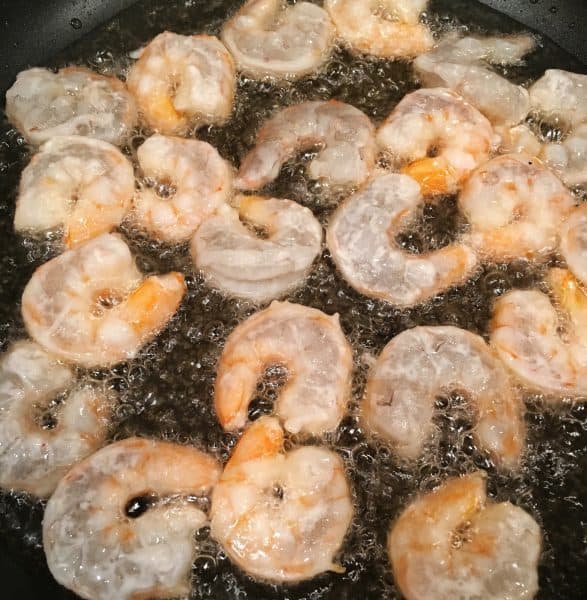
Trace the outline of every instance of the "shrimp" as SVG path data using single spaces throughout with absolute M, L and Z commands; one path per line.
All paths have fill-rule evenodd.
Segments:
M 196 268 L 202 270 L 210 284 L 231 294 L 260 302 L 280 296 L 303 281 L 321 249 L 322 227 L 310 210 L 290 200 L 252 196 L 239 196 L 236 200 L 238 211 L 228 207 L 203 223 L 192 239 L 190 250 Z M 238 216 L 256 227 L 261 227 L 266 234 L 265 238 L 258 237 L 241 222 Z
M 478 264 L 475 252 L 465 244 L 457 242 L 438 250 L 418 255 L 411 254 L 398 245 L 396 237 L 411 219 L 423 200 L 418 183 L 408 176 L 399 174 L 385 174 L 372 179 L 369 184 L 345 201 L 337 210 L 331 220 L 327 233 L 327 242 L 333 259 L 345 279 L 359 292 L 371 297 L 379 298 L 398 306 L 411 306 L 422 302 L 440 293 L 450 287 L 462 283 L 472 276 Z
M 399 456 L 408 459 L 415 459 L 421 454 L 425 444 L 434 432 L 432 417 L 437 396 L 455 390 L 465 392 L 475 407 L 476 423 L 474 432 L 480 446 L 491 454 L 496 463 L 508 469 L 517 468 L 524 447 L 525 437 L 523 406 L 504 366 L 482 338 L 465 330 L 450 326 L 416 327 L 399 334 L 388 343 L 369 374 L 363 406 L 363 417 L 368 429 L 393 443 Z
M 307 102 L 285 108 L 268 120 L 259 131 L 255 148 L 245 157 L 235 184 L 241 190 L 256 190 L 276 178 L 284 162 L 302 150 L 319 147 L 318 156 L 309 164 L 308 171 L 311 178 L 323 180 L 335 186 L 359 185 L 365 181 L 374 167 L 376 155 L 375 130 L 367 116 L 353 106 L 333 100 Z
M 527 89 L 515 84 L 487 68 L 486 63 L 500 65 L 518 65 L 523 57 L 536 47 L 535 37 L 526 33 L 501 37 L 462 37 L 448 36 L 430 53 L 417 57 L 414 63 L 415 72 L 426 87 L 446 87 L 454 90 L 482 112 L 494 124 L 512 126 L 522 122 L 530 111 L 530 99 Z
M 189 577 L 195 554 L 194 533 L 207 523 L 206 515 L 190 497 L 208 495 L 220 477 L 220 467 L 213 458 L 193 448 L 168 442 L 131 438 L 107 446 L 73 468 L 61 481 L 46 507 L 43 523 L 43 541 L 48 567 L 57 581 L 83 598 L 90 600 L 131 600 L 141 598 L 164 598 L 182 596 L 190 591 Z M 136 498 L 147 504 L 146 511 L 135 516 L 129 512 Z
M 540 157 L 564 182 L 568 187 L 578 187 L 585 188 L 587 185 L 587 122 L 578 126 L 560 143 L 548 143 L 544 145 L 540 153 Z
M 217 38 L 205 35 L 185 36 L 169 32 L 163 32 L 155 37 L 143 51 L 138 60 L 130 69 L 127 80 L 128 87 L 136 99 L 141 113 L 149 125 L 159 133 L 183 135 L 194 125 L 217 124 L 226 121 L 232 112 L 236 83 L 236 76 L 234 62 L 229 52 Z
M 327 13 L 320 7 L 309 2 L 299 2 L 290 7 L 282 0 L 249 0 L 224 26 L 222 32 L 222 40 L 235 58 L 239 70 L 253 77 L 262 77 L 267 76 L 282 79 L 294 79 L 318 70 L 330 55 L 334 41 L 334 27 Z
M 108 423 L 112 408 L 112 399 L 109 394 L 94 387 L 77 385 L 74 389 L 75 378 L 71 369 L 57 361 L 32 341 L 19 341 L 14 344 L 3 357 L 0 366 L 0 487 L 26 491 L 41 497 L 50 495 L 63 475 L 75 464 L 95 451 L 104 441 L 108 432 Z M 58 410 L 58 424 L 52 429 L 42 428 L 37 417 L 39 412 L 46 410 L 57 395 L 69 389 L 68 395 Z
M 575 209 L 570 215 L 562 227 L 560 235 L 560 251 L 569 268 L 582 284 L 587 285 L 587 204 L 583 204 Z
M 486 161 L 495 142 L 495 137 L 491 124 L 479 111 L 451 90 L 440 88 L 418 90 L 405 96 L 378 130 L 377 139 L 381 147 L 400 163 L 408 163 L 401 171 L 417 180 L 425 195 L 455 193 L 462 182 L 477 166 Z
M 19 73 L 16 81 L 6 94 L 6 115 L 31 144 L 38 145 L 55 136 L 78 135 L 96 138 L 117 145 L 121 144 L 127 139 L 137 120 L 137 109 L 133 98 L 121 81 L 116 78 L 103 76 L 81 67 L 66 67 L 55 73 L 47 69 L 33 68 Z
M 497 157 L 480 167 L 466 182 L 458 198 L 459 207 L 471 224 L 471 232 L 468 241 L 481 253 L 496 261 L 509 260 L 524 256 L 530 258 L 544 257 L 558 246 L 560 224 L 575 206 L 574 197 L 557 177 L 538 160 L 523 154 L 510 154 Z
M 539 525 L 526 511 L 508 502 L 487 501 L 485 475 L 481 470 L 468 475 L 449 479 L 437 489 L 414 500 L 403 512 L 391 528 L 387 547 L 395 579 L 407 600 L 469 600 L 482 598 L 486 600 L 531 600 L 538 590 L 538 572 L 537 565 L 541 551 L 541 533 Z
M 344 568 L 334 562 L 334 557 L 340 547 L 353 517 L 353 507 L 342 461 L 336 453 L 318 446 L 302 446 L 288 452 L 283 451 L 284 435 L 277 419 L 263 416 L 246 430 L 235 448 L 213 493 L 211 509 L 211 534 L 224 548 L 231 559 L 251 576 L 276 582 L 292 582 L 311 578 L 326 571 L 344 572 Z
M 65 252 L 38 268 L 25 288 L 22 299 L 22 315 L 29 334 L 45 349 L 60 359 L 86 367 L 107 366 L 134 358 L 141 346 L 165 326 L 177 310 L 185 291 L 184 276 L 175 272 L 144 279 L 136 267 L 128 247 L 118 234 L 104 234 L 79 247 Z
M 539 391 L 555 399 L 564 396 L 583 396 L 587 394 L 587 346 L 585 342 L 587 334 L 587 296 L 574 276 L 566 269 L 552 269 L 547 276 L 555 306 L 546 294 L 536 290 L 518 290 L 507 293 L 496 302 L 490 323 L 491 343 L 500 357 L 518 379 L 530 389 Z
M 162 136 L 157 134 L 149 138 L 139 148 L 137 154 L 138 162 L 146 178 L 167 186 L 171 191 L 170 197 L 161 197 L 157 192 L 157 187 L 142 186 L 134 198 L 133 222 L 156 238 L 169 243 L 179 243 L 189 239 L 205 219 L 213 215 L 219 207 L 225 203 L 232 191 L 232 168 L 209 143 L 196 140 Z
M 63 228 L 63 240 L 65 247 L 70 248 L 111 230 L 121 222 L 129 209 L 134 190 L 134 172 L 131 164 L 117 148 L 100 140 L 78 136 L 58 136 L 46 141 L 22 173 L 14 220 L 16 231 L 37 234 L 59 227 Z
M 216 412 L 223 429 L 231 431 L 243 428 L 246 424 L 248 406 L 253 398 L 257 383 L 267 367 L 278 364 L 284 366 L 288 372 L 288 381 L 281 390 L 276 403 L 276 412 L 288 432 L 318 435 L 335 429 L 343 417 L 349 400 L 353 362 L 352 351 L 340 327 L 338 315 L 328 316 L 319 310 L 291 303 L 274 301 L 268 308 L 255 314 L 239 325 L 228 338 L 218 364 L 214 398 Z
M 351 48 L 359 52 L 389 59 L 410 58 L 430 50 L 434 42 L 431 32 L 427 27 L 419 22 L 420 14 L 427 8 L 428 0 L 325 0 L 324 6 L 333 20 L 339 35 Z

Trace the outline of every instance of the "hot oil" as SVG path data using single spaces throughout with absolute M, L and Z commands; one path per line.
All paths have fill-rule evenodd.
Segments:
M 522 262 L 506 265 L 489 265 L 464 286 L 454 289 L 413 310 L 400 310 L 358 294 L 340 278 L 326 249 L 315 265 L 306 284 L 286 299 L 341 315 L 341 324 L 355 351 L 355 369 L 351 412 L 326 442 L 344 457 L 353 488 L 356 516 L 340 556 L 346 574 L 327 574 L 297 586 L 277 586 L 255 583 L 233 566 L 205 529 L 197 532 L 198 554 L 193 567 L 193 598 L 235 599 L 398 599 L 385 551 L 388 526 L 417 491 L 429 490 L 449 476 L 482 468 L 488 470 L 490 495 L 499 500 L 510 500 L 525 508 L 538 520 L 544 532 L 544 548 L 540 568 L 540 598 L 581 598 L 587 583 L 583 566 L 587 544 L 585 528 L 587 420 L 587 406 L 567 401 L 554 408 L 537 397 L 527 397 L 528 451 L 523 469 L 516 475 L 500 474 L 475 444 L 471 434 L 472 415 L 466 399 L 455 393 L 438 399 L 435 422 L 439 430 L 424 456 L 413 465 L 401 464 L 388 447 L 371 441 L 362 430 L 357 411 L 369 366 L 391 337 L 415 325 L 454 325 L 485 335 L 493 301 L 509 289 L 531 287 L 541 283 L 544 269 Z M 144 273 L 178 270 L 186 274 L 188 290 L 182 307 L 167 329 L 131 363 L 86 374 L 106 382 L 120 394 L 111 439 L 139 435 L 192 443 L 226 460 L 236 439 L 219 428 L 211 404 L 216 363 L 229 332 L 260 307 L 246 301 L 227 298 L 208 288 L 192 268 L 186 246 L 170 248 L 150 241 L 139 233 L 122 227 Z M 405 94 L 418 87 L 407 64 L 356 58 L 339 48 L 321 72 L 294 83 L 278 85 L 240 77 L 233 120 L 223 126 L 198 129 L 196 136 L 211 143 L 236 166 L 252 145 L 258 127 L 275 109 L 305 100 L 334 98 L 354 104 L 379 123 Z M 180 33 L 218 33 L 222 22 L 240 3 L 202 0 L 161 2 L 150 0 L 128 10 L 68 50 L 49 65 L 85 64 L 103 73 L 123 76 L 131 61 L 128 55 L 165 28 Z M 0 136 L 0 334 L 3 347 L 25 335 L 18 301 L 33 270 L 58 252 L 53 239 L 33 240 L 14 235 L 12 221 L 19 175 L 32 154 L 17 132 L 4 122 Z M 43 504 L 20 494 L 0 495 L 1 550 L 17 558 L 35 577 L 42 576 L 58 598 L 75 597 L 52 582 L 44 564 L 40 532 Z M 480 5 L 462 0 L 433 1 L 426 17 L 437 34 L 453 30 L 495 33 L 517 31 L 520 26 Z M 265 191 L 304 203 L 325 225 L 338 200 L 326 188 L 307 179 L 303 168 L 311 152 L 286 163 L 279 178 Z M 415 227 L 398 240 L 414 252 L 445 245 L 460 225 L 451 198 L 424 209 Z M 511 69 L 508 75 L 520 83 L 533 80 L 547 68 L 581 69 L 577 62 L 545 40 L 524 66 Z M 250 415 L 254 418 L 267 411 L 283 380 L 278 370 L 261 385 Z M 125 151 L 134 161 L 137 148 L 151 132 L 139 130 Z

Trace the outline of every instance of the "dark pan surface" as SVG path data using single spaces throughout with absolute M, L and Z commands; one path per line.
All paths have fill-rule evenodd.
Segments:
M 194 566 L 193 598 L 266 600 L 273 599 L 398 599 L 384 551 L 388 526 L 416 491 L 433 487 L 447 476 L 481 467 L 489 470 L 489 491 L 496 499 L 512 501 L 528 510 L 542 526 L 545 538 L 540 571 L 540 599 L 584 599 L 587 588 L 587 517 L 587 405 L 567 403 L 550 409 L 537 398 L 528 397 L 529 452 L 521 474 L 509 477 L 498 474 L 484 455 L 475 448 L 470 434 L 471 418 L 463 398 L 456 394 L 439 400 L 438 424 L 442 433 L 430 452 L 411 469 L 398 464 L 389 450 L 367 441 L 359 427 L 355 409 L 327 442 L 344 457 L 355 492 L 356 518 L 340 557 L 347 574 L 328 574 L 293 588 L 257 584 L 233 567 L 205 531 L 199 532 L 200 552 Z M 124 231 L 137 254 L 140 268 L 148 273 L 178 269 L 187 275 L 189 291 L 180 311 L 167 330 L 132 363 L 92 374 L 108 380 L 122 395 L 112 439 L 138 434 L 193 443 L 225 460 L 235 439 L 221 432 L 210 406 L 215 364 L 224 341 L 234 326 L 258 308 L 249 303 L 228 299 L 208 289 L 193 271 L 185 248 L 173 249 L 152 244 L 131 231 Z M 326 251 L 305 286 L 287 299 L 341 314 L 341 323 L 357 355 L 353 397 L 360 398 L 366 373 L 364 354 L 376 355 L 394 335 L 417 324 L 453 324 L 484 334 L 493 299 L 512 287 L 524 288 L 541 281 L 542 271 L 524 264 L 487 266 L 480 275 L 464 287 L 454 290 L 415 310 L 400 311 L 358 295 L 339 278 Z M 359 107 L 377 122 L 382 119 L 404 94 L 416 86 L 406 65 L 354 59 L 340 50 L 321 74 L 281 88 L 263 83 L 240 80 L 235 118 L 227 126 L 198 130 L 198 137 L 209 141 L 236 165 L 251 144 L 258 125 L 276 106 L 311 98 L 338 98 Z M 239 2 L 214 0 L 143 1 L 79 40 L 45 65 L 84 63 L 102 72 L 120 74 L 127 63 L 126 55 L 166 28 L 182 33 L 201 31 L 217 34 L 220 24 Z M 14 235 L 12 228 L 15 192 L 21 170 L 30 158 L 30 151 L 6 122 L 0 123 L 0 339 L 3 348 L 24 334 L 17 301 L 33 270 L 56 252 L 50 241 L 37 242 Z M 6 597 L 68 599 L 76 597 L 54 583 L 45 566 L 41 542 L 42 503 L 20 495 L 0 494 L 0 578 L 4 591 L 16 586 Z M 432 25 L 439 31 L 462 23 L 473 31 L 506 32 L 520 30 L 520 24 L 470 0 L 434 0 L 431 5 Z M 437 206 L 424 208 L 418 229 L 400 241 L 416 252 L 446 244 L 460 225 L 453 198 L 448 198 Z M 286 164 L 280 178 L 267 190 L 278 196 L 288 197 L 310 206 L 324 224 L 334 207 L 303 174 L 303 158 Z M 542 47 L 530 59 L 527 66 L 509 74 L 520 82 L 532 81 L 550 66 L 585 72 L 585 66 L 544 38 Z M 252 418 L 268 411 L 280 381 L 267 377 L 251 410 Z M 138 132 L 127 150 L 131 158 L 147 132 Z

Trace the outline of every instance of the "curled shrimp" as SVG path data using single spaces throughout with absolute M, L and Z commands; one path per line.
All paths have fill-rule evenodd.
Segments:
M 587 285 L 587 204 L 583 204 L 575 209 L 570 215 L 562 227 L 560 235 L 560 251 L 566 262 L 568 267 L 583 285 Z
M 276 582 L 290 582 L 308 579 L 326 571 L 344 572 L 343 568 L 333 561 L 342 543 L 353 516 L 353 509 L 343 464 L 339 456 L 330 450 L 316 446 L 302 446 L 288 452 L 283 452 L 284 434 L 277 420 L 270 417 L 261 417 L 246 430 L 235 448 L 213 493 L 211 509 L 211 533 L 237 565 L 254 577 Z
M 48 351 L 60 359 L 87 367 L 106 366 L 133 358 L 141 347 L 166 325 L 178 308 L 185 291 L 183 275 L 174 272 L 159 276 L 151 276 L 144 279 L 136 267 L 128 247 L 118 234 L 104 234 L 81 246 L 65 252 L 41 266 L 34 273 L 24 291 L 22 299 L 22 315 L 29 334 Z
M 406 331 L 393 338 L 386 346 L 369 374 L 363 408 L 363 417 L 369 429 L 393 443 L 399 456 L 409 459 L 418 458 L 425 444 L 434 433 L 433 416 L 435 399 L 442 394 L 457 390 L 467 395 L 475 409 L 476 419 L 474 434 L 481 448 L 489 451 L 496 463 L 507 468 L 518 466 L 525 442 L 525 431 L 523 417 L 523 406 L 503 365 L 495 354 L 482 338 L 465 330 L 449 326 L 417 327 Z
M 417 90 L 405 96 L 378 130 L 377 139 L 381 147 L 389 153 L 394 160 L 405 165 L 402 171 L 419 182 L 424 194 L 454 193 L 462 182 L 477 166 L 486 161 L 495 142 L 494 132 L 490 123 L 479 111 L 454 92 L 443 88 Z
M 63 229 L 64 246 L 70 248 L 111 230 L 121 222 L 129 209 L 134 190 L 134 172 L 131 164 L 117 148 L 100 140 L 78 136 L 58 136 L 46 141 L 22 173 L 14 220 L 15 230 L 22 232 L 41 233 L 59 227 Z
M 431 52 L 417 57 L 413 64 L 416 72 L 425 87 L 445 87 L 454 90 L 481 111 L 492 123 L 511 126 L 519 123 L 525 119 L 530 109 L 530 98 L 526 89 L 509 81 L 488 68 L 487 64 L 506 66 L 519 64 L 524 56 L 536 47 L 535 37 L 526 33 L 501 37 L 476 37 L 472 36 L 460 38 L 451 35 L 444 40 Z
M 227 207 L 203 223 L 192 239 L 190 250 L 195 266 L 203 272 L 211 285 L 232 294 L 259 302 L 272 299 L 283 294 L 303 281 L 321 249 L 322 227 L 310 210 L 290 200 L 252 196 L 240 196 L 235 199 L 238 210 Z M 263 230 L 266 237 L 258 237 L 244 225 L 241 219 Z
M 412 306 L 432 297 L 451 287 L 464 282 L 474 273 L 478 263 L 475 252 L 465 244 L 457 242 L 438 250 L 418 255 L 412 254 L 401 248 L 395 239 L 412 217 L 423 200 L 418 182 L 405 175 L 395 174 L 384 174 L 373 179 L 362 189 L 349 198 L 338 208 L 330 222 L 327 234 L 327 242 L 334 261 L 345 279 L 358 291 L 368 296 L 382 299 L 399 306 Z
M 449 479 L 437 489 L 414 500 L 403 512 L 391 528 L 387 547 L 395 579 L 407 600 L 466 600 L 481 598 L 488 600 L 531 600 L 538 590 L 538 572 L 537 565 L 541 551 L 541 534 L 539 526 L 530 514 L 509 502 L 498 503 L 486 500 L 486 474 L 478 471 L 468 475 Z
M 169 32 L 163 32 L 154 38 L 143 51 L 138 60 L 130 69 L 127 79 L 128 88 L 136 98 L 140 112 L 152 128 L 163 134 L 185 134 L 190 127 L 196 125 L 221 123 L 228 119 L 232 111 L 236 82 L 234 62 L 229 52 L 217 38 L 205 35 L 185 36 Z
M 568 187 L 578 187 L 585 188 L 587 185 L 587 123 L 583 123 L 574 129 L 559 143 L 546 143 L 542 148 L 539 156 L 565 183 Z
M 411 58 L 429 50 L 434 42 L 431 32 L 427 27 L 419 22 L 420 15 L 426 8 L 429 0 L 325 0 L 325 7 L 334 22 L 340 38 L 356 51 L 384 58 Z
M 458 199 L 459 207 L 471 224 L 471 232 L 468 241 L 481 253 L 497 261 L 525 257 L 532 258 L 544 256 L 558 246 L 560 225 L 575 206 L 574 197 L 557 177 L 537 159 L 523 154 L 510 154 L 497 157 L 478 168 L 465 183 Z
M 368 117 L 355 107 L 335 100 L 307 102 L 285 108 L 269 119 L 261 128 L 257 136 L 256 145 L 245 158 L 235 184 L 239 188 L 245 190 L 257 190 L 277 177 L 284 162 L 300 151 L 319 147 L 318 155 L 310 163 L 308 171 L 311 178 L 325 181 L 336 186 L 359 185 L 366 180 L 374 166 L 376 157 L 375 130 Z
M 33 68 L 19 73 L 16 81 L 6 94 L 6 115 L 30 143 L 37 145 L 55 136 L 72 135 L 79 135 L 97 138 L 116 145 L 121 144 L 129 135 L 137 120 L 137 109 L 133 98 L 121 81 L 114 77 L 106 77 L 81 67 L 66 67 L 55 73 L 47 69 Z
M 294 79 L 317 70 L 329 57 L 334 41 L 334 27 L 327 13 L 320 7 L 309 2 L 299 2 L 289 7 L 283 0 L 250 0 L 224 25 L 221 38 L 234 57 L 239 70 L 254 77 L 268 76 L 277 78 Z
M 587 334 L 587 296 L 578 281 L 567 269 L 552 269 L 546 277 L 553 297 L 554 305 L 548 295 L 537 290 L 518 290 L 510 292 L 499 298 L 494 306 L 490 325 L 491 343 L 500 357 L 518 379 L 531 389 L 539 391 L 555 398 L 566 396 L 582 396 L 587 394 L 587 348 L 585 341 Z
M 288 379 L 276 402 L 276 414 L 283 421 L 286 430 L 293 433 L 321 434 L 336 428 L 344 415 L 349 398 L 353 361 L 351 349 L 339 325 L 338 315 L 329 316 L 316 309 L 291 303 L 274 301 L 268 308 L 253 315 L 235 329 L 228 338 L 218 364 L 215 388 L 215 409 L 221 424 L 225 430 L 236 430 L 245 426 L 247 419 L 247 409 L 254 396 L 256 385 L 266 368 L 275 365 L 284 366 L 288 372 Z
M 171 243 L 183 242 L 190 238 L 204 220 L 213 215 L 220 206 L 224 204 L 232 190 L 232 170 L 230 166 L 209 143 L 197 140 L 163 136 L 156 134 L 149 138 L 138 149 L 137 156 L 139 164 L 147 180 L 166 186 L 170 193 L 168 197 L 161 197 L 157 190 L 159 186 L 149 187 L 145 185 L 137 192 L 134 200 L 133 221 L 140 228 L 144 229 L 157 239 Z
M 76 463 L 93 453 L 104 441 L 108 432 L 108 423 L 112 407 L 112 400 L 106 392 L 90 386 L 74 386 L 75 378 L 71 369 L 57 361 L 32 341 L 21 341 L 14 344 L 2 358 L 0 365 L 0 487 L 26 491 L 42 497 L 50 495 L 63 475 Z M 39 413 L 49 408 L 52 400 L 64 391 L 69 391 L 61 406 L 57 406 L 57 425 L 51 429 L 43 428 L 38 419 Z
M 209 494 L 219 478 L 221 468 L 213 458 L 193 448 L 167 442 L 130 438 L 107 446 L 76 466 L 62 479 L 47 505 L 43 522 L 43 541 L 48 567 L 57 581 L 83 598 L 97 600 L 177 597 L 189 592 L 189 575 L 195 555 L 194 533 L 208 522 L 200 506 L 187 498 Z M 128 509 L 136 498 L 148 503 L 146 511 L 133 518 Z

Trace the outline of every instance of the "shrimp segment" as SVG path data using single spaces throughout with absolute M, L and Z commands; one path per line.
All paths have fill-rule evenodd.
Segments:
M 477 250 L 495 260 L 511 260 L 523 256 L 531 258 L 543 256 L 558 246 L 560 225 L 575 206 L 574 197 L 557 177 L 538 160 L 523 154 L 511 154 L 498 157 L 481 166 L 466 182 L 458 198 L 460 208 L 471 224 L 471 233 L 468 239 Z
M 61 481 L 47 505 L 43 522 L 43 540 L 48 566 L 56 580 L 82 597 L 91 600 L 181 597 L 189 592 L 189 576 L 195 553 L 193 534 L 206 523 L 206 516 L 196 504 L 181 497 L 208 495 L 220 477 L 220 467 L 213 458 L 193 448 L 167 442 L 130 438 L 107 446 L 73 468 Z M 147 511 L 131 519 L 127 508 L 135 498 L 149 499 Z
M 274 301 L 268 308 L 255 314 L 237 327 L 228 338 L 218 365 L 215 392 L 215 408 L 221 425 L 227 430 L 236 430 L 245 426 L 247 419 L 247 408 L 253 397 L 257 383 L 267 367 L 277 364 L 287 367 L 288 379 L 276 402 L 276 414 L 283 422 L 286 430 L 293 433 L 321 434 L 336 428 L 344 415 L 349 398 L 353 360 L 351 349 L 339 325 L 338 315 L 329 316 L 316 309 L 290 303 Z
M 482 338 L 464 330 L 448 326 L 433 327 L 417 327 L 399 334 L 386 346 L 369 375 L 363 409 L 364 420 L 370 429 L 393 443 L 399 455 L 409 459 L 417 458 L 434 431 L 432 419 L 435 399 L 442 394 L 458 389 L 468 395 L 476 413 L 475 435 L 481 447 L 490 452 L 495 462 L 507 468 L 516 468 L 524 448 L 525 434 L 522 404 L 502 364 Z
M 317 446 L 303 446 L 287 453 L 283 452 L 283 433 L 276 418 L 262 417 L 247 429 L 239 441 L 213 493 L 211 512 L 211 535 L 220 542 L 232 560 L 252 576 L 276 582 L 290 582 L 308 579 L 326 571 L 341 572 L 345 570 L 333 560 L 342 543 L 353 516 L 353 509 L 342 460 L 333 452 Z
M 214 37 L 205 35 L 185 36 L 169 32 L 163 32 L 154 38 L 144 50 L 138 60 L 129 71 L 127 82 L 129 89 L 135 96 L 140 110 L 149 125 L 159 133 L 183 135 L 191 126 L 212 123 L 220 123 L 228 119 L 232 111 L 236 82 L 234 62 L 230 54 L 221 42 Z
M 426 9 L 429 0 L 325 0 L 325 7 L 335 24 L 340 37 L 354 49 L 359 52 L 385 58 L 410 58 L 428 51 L 433 45 L 434 41 L 430 30 L 424 25 L 418 22 L 420 14 Z
M 494 143 L 494 134 L 490 123 L 478 110 L 452 91 L 444 88 L 418 90 L 404 97 L 378 130 L 377 139 L 381 147 L 400 163 L 407 163 L 402 172 L 417 180 L 425 195 L 435 194 L 454 193 L 471 171 L 489 158 L 489 153 Z M 434 151 L 434 158 L 428 155 Z
M 204 272 L 210 284 L 232 294 L 259 302 L 275 298 L 299 284 L 305 278 L 321 248 L 322 236 L 322 227 L 309 209 L 289 200 L 251 196 L 241 196 L 236 199 L 238 212 L 228 207 L 206 221 L 198 230 L 192 240 L 190 250 L 195 266 Z M 262 228 L 266 234 L 265 238 L 259 238 L 240 221 L 239 216 L 244 220 Z
M 152 136 L 138 149 L 137 157 L 145 177 L 160 183 L 171 184 L 173 190 L 169 198 L 161 198 L 155 189 L 144 186 L 135 196 L 133 218 L 138 227 L 143 228 L 157 239 L 171 243 L 178 243 L 188 240 L 204 220 L 211 216 L 224 204 L 232 190 L 232 170 L 229 165 L 210 144 L 200 141 L 175 137 L 167 137 L 157 134 Z
M 103 76 L 81 67 L 66 67 L 55 73 L 47 69 L 33 68 L 19 73 L 16 81 L 6 94 L 6 113 L 8 118 L 19 130 L 30 143 L 37 145 L 55 136 L 80 135 L 99 139 L 117 145 L 122 143 L 129 135 L 137 120 L 137 112 L 134 100 L 122 82 L 116 78 Z
M 334 38 L 334 27 L 328 15 L 320 6 L 307 2 L 299 2 L 292 6 L 287 6 L 283 0 L 249 0 L 224 26 L 222 32 L 222 40 L 235 58 L 239 70 L 254 77 L 269 76 L 279 78 L 293 79 L 315 71 L 326 61 L 332 49 Z
M 111 230 L 119 224 L 129 209 L 134 190 L 134 175 L 132 165 L 116 147 L 100 140 L 78 136 L 54 137 L 45 143 L 22 173 L 14 221 L 15 230 L 22 232 L 41 233 L 57 227 L 63 227 L 63 240 L 66 247 L 70 248 Z
M 392 527 L 388 540 L 388 552 L 396 581 L 407 600 L 463 600 L 477 598 L 489 600 L 531 600 L 538 590 L 538 574 L 537 565 L 541 551 L 541 531 L 535 520 L 522 509 L 508 502 L 496 503 L 487 500 L 485 474 L 479 471 L 472 474 L 447 480 L 444 484 L 432 492 L 421 496 L 406 508 Z
M 105 441 L 112 407 L 112 400 L 106 392 L 87 386 L 79 386 L 73 390 L 74 374 L 70 368 L 58 362 L 32 341 L 22 341 L 14 344 L 3 357 L 0 366 L 0 487 L 26 491 L 42 497 L 50 495 L 63 475 L 75 464 L 95 451 Z M 58 394 L 71 389 L 58 412 L 58 424 L 52 429 L 43 429 L 37 419 L 37 413 L 42 412 Z
M 587 204 L 583 204 L 575 209 L 570 215 L 562 227 L 560 235 L 560 251 L 572 273 L 585 285 L 587 285 Z
M 242 190 L 256 190 L 276 178 L 284 162 L 300 151 L 320 147 L 318 155 L 309 165 L 308 172 L 312 179 L 320 179 L 337 186 L 359 185 L 366 180 L 375 163 L 376 152 L 374 128 L 367 116 L 352 106 L 335 100 L 306 102 L 283 109 L 267 121 L 259 131 L 255 147 L 245 158 L 235 185 Z
M 143 279 L 135 265 L 129 249 L 119 235 L 105 234 L 77 248 L 66 252 L 38 268 L 24 290 L 22 301 L 23 318 L 30 335 L 47 350 L 60 359 L 87 367 L 106 366 L 133 358 L 141 347 L 166 325 L 178 308 L 185 291 L 184 277 L 177 272 Z
M 411 254 L 401 248 L 395 239 L 423 201 L 418 183 L 406 175 L 386 174 L 373 179 L 364 189 L 358 192 L 340 206 L 331 221 L 327 234 L 327 242 L 333 258 L 345 279 L 358 291 L 368 296 L 380 298 L 399 306 L 410 306 L 421 302 L 455 285 L 462 283 L 472 275 L 477 265 L 477 259 L 473 250 L 461 243 L 455 243 L 435 251 L 418 255 Z

